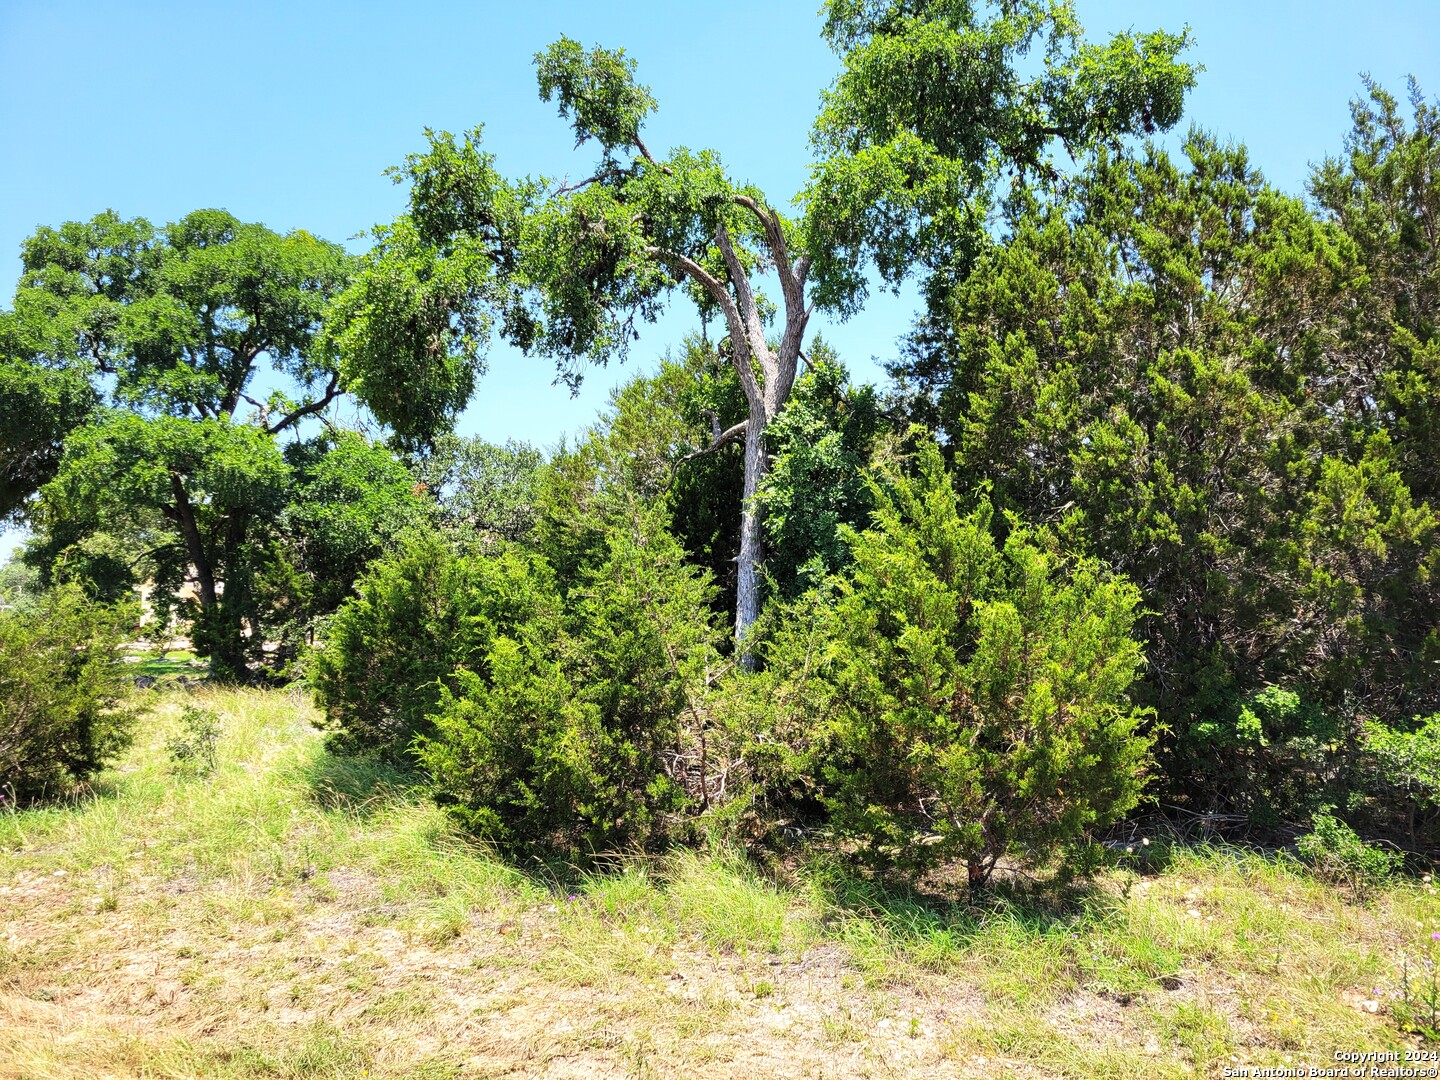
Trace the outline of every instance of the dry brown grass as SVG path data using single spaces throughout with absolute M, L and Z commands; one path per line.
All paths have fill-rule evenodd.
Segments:
M 174 775 L 163 750 L 179 708 L 157 709 L 139 746 L 92 797 L 74 806 L 0 815 L 0 1077 L 806 1077 L 1125 1076 L 1215 1075 L 1226 1063 L 1325 1065 L 1336 1051 L 1414 1047 L 1391 1016 L 1401 953 L 1421 967 L 1440 910 L 1428 885 L 1400 885 L 1359 906 L 1279 861 L 1221 852 L 1180 853 L 1165 873 L 1142 880 L 1116 874 L 1062 903 L 1036 896 L 981 911 L 889 893 L 821 861 L 776 884 L 722 853 L 627 861 L 603 875 L 522 872 L 463 842 L 436 811 L 392 774 L 327 758 L 302 700 L 282 693 L 208 694 L 225 728 L 216 773 L 201 779 Z

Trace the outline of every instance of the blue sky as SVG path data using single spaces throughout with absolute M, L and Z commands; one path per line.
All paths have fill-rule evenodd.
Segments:
M 585 43 L 626 47 L 661 104 L 646 137 L 655 151 L 677 144 L 717 149 L 736 176 L 753 181 L 782 203 L 803 185 L 808 159 L 806 135 L 821 89 L 835 76 L 838 60 L 822 45 L 814 3 L 733 2 L 719 15 L 698 6 L 657 3 L 276 3 L 137 3 L 0 0 L 0 139 L 8 166 L 0 169 L 0 299 L 8 303 L 19 271 L 18 246 L 38 225 L 87 218 L 104 209 L 163 222 L 198 207 L 217 206 L 282 231 L 298 227 L 340 242 L 400 211 L 404 195 L 381 172 L 422 146 L 424 126 L 460 131 L 484 122 L 487 142 L 505 172 L 582 176 L 587 157 L 572 153 L 566 127 L 536 96 L 531 56 L 563 32 Z M 1206 66 L 1185 120 L 1242 142 L 1273 183 L 1298 193 L 1312 161 L 1339 151 L 1362 70 L 1399 94 L 1412 72 L 1431 96 L 1440 93 L 1440 25 L 1434 0 L 1359 5 L 1332 0 L 1183 3 L 1160 0 L 1076 0 L 1092 39 L 1120 30 L 1193 27 L 1192 59 Z M 516 437 L 545 446 L 591 421 L 614 383 L 645 367 L 696 324 L 682 303 L 636 345 L 630 368 L 596 372 L 573 400 L 545 364 L 498 347 L 461 428 L 496 441 Z M 861 379 L 883 377 L 872 356 L 884 361 L 909 323 L 914 297 L 874 297 L 864 313 L 842 326 L 819 326 Z

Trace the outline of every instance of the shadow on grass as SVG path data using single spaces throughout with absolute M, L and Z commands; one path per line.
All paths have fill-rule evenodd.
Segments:
M 844 916 L 861 918 L 900 942 L 921 942 L 960 947 L 998 923 L 1026 933 L 1045 935 L 1110 921 L 1123 901 L 1092 881 L 1030 878 L 1017 875 L 995 878 L 983 889 L 972 892 L 960 882 L 964 868 L 956 876 L 942 871 L 915 883 L 900 877 L 874 873 L 823 856 L 809 861 L 800 875 L 828 911 Z
M 941 966 L 981 939 L 1029 942 L 1082 939 L 1107 934 L 1127 923 L 1130 889 L 1143 879 L 1168 872 L 1192 853 L 1216 847 L 1178 842 L 1173 836 L 1137 833 L 1118 842 L 1106 842 L 1093 849 L 1086 871 L 1070 874 L 1034 872 L 1018 867 L 1001 867 L 983 889 L 971 891 L 963 863 L 939 868 L 917 880 L 872 870 L 855 859 L 834 852 L 805 855 L 792 872 L 791 880 L 810 891 L 827 914 L 826 923 L 858 930 L 859 939 L 893 947 L 921 963 Z
M 342 812 L 366 821 L 390 809 L 436 802 L 426 774 L 420 768 L 394 755 L 376 751 L 350 752 L 342 747 L 327 747 L 301 767 L 300 778 L 307 787 L 310 799 L 325 810 Z M 560 897 L 574 893 L 595 875 L 620 874 L 637 861 L 650 861 L 656 857 L 635 852 L 582 853 L 541 847 L 503 850 L 488 840 L 467 833 L 458 823 L 435 842 L 449 850 L 462 849 L 504 868 L 543 891 Z
M 822 925 L 848 942 L 872 940 L 878 949 L 892 948 L 920 962 L 942 965 L 982 939 L 997 935 L 1019 942 L 1102 934 L 1125 923 L 1128 887 L 1144 877 L 1165 873 L 1195 852 L 1230 847 L 1213 842 L 1190 844 L 1153 834 L 1146 845 L 1143 836 L 1104 846 L 1105 858 L 1095 869 L 1110 871 L 1098 880 L 1000 870 L 984 890 L 969 891 L 963 865 L 934 872 L 917 882 L 873 871 L 840 853 L 817 848 L 768 861 L 722 843 L 714 852 L 721 861 L 732 859 L 754 878 L 795 897 L 810 897 Z M 635 850 L 612 852 L 577 851 L 550 847 L 501 847 L 468 834 L 458 823 L 435 835 L 435 847 L 467 852 L 499 866 L 542 893 L 565 899 L 594 892 L 598 881 L 619 880 L 639 866 L 649 871 L 647 880 L 663 887 L 684 847 L 654 853 Z M 391 808 L 432 803 L 424 772 L 388 757 L 325 750 L 305 766 L 304 778 L 317 805 L 366 819 Z M 1246 858 L 1269 857 L 1244 848 Z
M 325 749 L 303 768 L 301 775 L 315 803 L 328 810 L 338 810 L 364 819 L 387 807 L 402 804 L 412 804 L 424 796 L 425 780 L 418 770 L 377 754 L 351 755 Z
M 70 812 L 81 811 L 95 803 L 119 801 L 128 794 L 121 776 L 106 772 L 56 790 L 45 788 L 17 798 L 13 789 L 7 786 L 0 787 L 0 814 L 13 815 L 34 812 Z
M 1103 921 L 1122 900 L 1091 882 L 1034 879 L 1017 874 L 996 877 L 985 890 L 971 894 L 963 882 L 964 868 L 932 874 L 921 882 L 870 872 L 831 852 L 808 853 L 789 870 L 726 848 L 762 880 L 807 892 L 830 914 L 859 917 L 900 939 L 930 938 L 938 934 L 957 940 L 976 936 L 997 920 L 1039 934 Z M 433 797 L 423 771 L 390 755 L 325 749 L 305 766 L 302 775 L 314 803 L 367 820 L 388 808 L 427 802 Z M 563 896 L 580 893 L 597 878 L 619 877 L 639 865 L 655 870 L 655 880 L 664 880 L 667 857 L 685 850 L 682 845 L 665 851 L 575 851 L 545 845 L 502 849 L 457 827 L 445 843 L 473 848 L 475 855 L 499 863 L 548 894 Z M 1142 872 L 1157 873 L 1169 862 L 1168 847 L 1156 847 Z

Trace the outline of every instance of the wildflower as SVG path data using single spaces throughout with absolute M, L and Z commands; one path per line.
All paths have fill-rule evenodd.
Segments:
M 567 898 L 567 902 L 573 902 L 577 900 L 576 894 L 570 894 Z
M 1440 931 L 1435 931 L 1430 934 L 1432 940 L 1440 940 Z

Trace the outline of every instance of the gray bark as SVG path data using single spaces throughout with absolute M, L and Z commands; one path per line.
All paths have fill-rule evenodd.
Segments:
M 742 664 L 752 664 L 743 641 L 759 615 L 760 566 L 763 560 L 763 523 L 755 498 L 769 462 L 765 450 L 765 430 L 789 398 L 794 384 L 805 331 L 812 309 L 805 304 L 804 290 L 809 264 L 807 257 L 791 262 L 779 213 L 743 195 L 733 199 L 757 218 L 764 231 L 771 261 L 780 279 L 784 303 L 785 326 L 777 348 L 771 348 L 747 275 L 723 223 L 717 229 L 715 239 L 725 261 L 727 282 L 722 282 L 690 258 L 655 248 L 650 253 L 701 284 L 724 313 L 732 347 L 732 358 L 750 413 L 745 429 L 746 442 L 735 631 Z
M 756 502 L 758 488 L 765 471 L 766 460 L 764 433 L 767 419 L 762 408 L 758 410 L 751 404 L 751 420 L 746 429 L 740 546 L 737 570 L 737 597 L 735 631 L 738 646 L 742 651 L 742 662 L 748 667 L 751 662 L 744 645 L 745 636 L 758 617 L 760 599 L 759 590 L 760 566 L 763 561 L 763 536 L 762 523 Z

